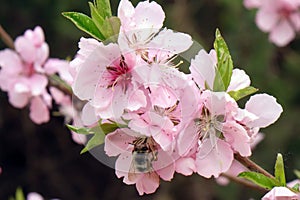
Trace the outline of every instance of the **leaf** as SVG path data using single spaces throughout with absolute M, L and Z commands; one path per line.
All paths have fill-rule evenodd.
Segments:
M 104 123 L 100 125 L 100 127 L 105 135 L 114 131 L 118 128 L 121 128 L 115 123 Z
M 90 11 L 91 13 L 91 17 L 96 26 L 97 26 L 98 30 L 100 30 L 101 33 L 101 29 L 104 22 L 104 19 L 102 15 L 101 17 L 101 15 L 93 3 L 89 2 Z
M 105 39 L 98 29 L 94 22 L 93 21 L 90 17 L 82 13 L 76 12 L 63 12 L 62 15 L 73 22 L 79 29 L 87 33 L 93 37 L 101 41 Z
M 114 16 L 113 17 L 107 18 L 104 22 L 101 31 L 105 38 L 110 42 L 116 42 L 118 38 L 118 35 L 120 30 L 121 22 L 119 18 Z
M 90 128 L 82 127 L 77 127 L 67 124 L 66 123 L 67 128 L 72 131 L 79 134 L 84 134 L 86 135 L 91 134 L 95 134 L 95 132 L 93 132 Z
M 298 183 L 297 183 L 291 188 L 294 192 L 298 193 L 299 191 L 300 184 Z
M 281 154 L 279 153 L 278 152 L 277 157 L 275 165 L 275 177 L 279 182 L 281 187 L 282 186 L 286 186 L 286 182 L 284 168 L 283 158 Z
M 298 170 L 294 170 L 294 174 L 296 175 L 299 180 L 300 178 L 300 171 Z
M 252 182 L 257 185 L 267 189 L 272 189 L 272 188 L 280 185 L 280 183 L 275 179 L 270 178 L 260 173 L 254 172 L 243 172 L 239 174 L 238 177 L 244 178 Z
M 104 19 L 111 17 L 112 15 L 110 3 L 110 0 L 96 0 L 95 4 L 94 2 L 95 6 L 100 14 L 103 18 Z
M 241 99 L 258 91 L 258 89 L 251 86 L 248 86 L 248 87 L 235 91 L 229 91 L 228 93 L 231 97 L 237 101 Z
M 82 150 L 80 153 L 81 154 L 85 153 L 90 150 L 97 146 L 98 146 L 104 143 L 105 135 L 102 129 L 98 126 L 96 127 L 95 128 L 95 133 L 93 137 L 88 141 L 86 145 Z
M 25 200 L 25 198 L 22 190 L 19 186 L 16 191 L 16 195 L 15 200 Z
M 226 44 L 226 43 L 221 35 L 219 30 L 217 28 L 216 33 L 214 45 L 214 49 L 216 50 L 217 58 L 218 63 L 217 64 L 216 75 L 215 76 L 213 90 L 216 91 L 226 91 L 230 83 L 231 77 L 232 76 L 233 64 L 229 50 Z

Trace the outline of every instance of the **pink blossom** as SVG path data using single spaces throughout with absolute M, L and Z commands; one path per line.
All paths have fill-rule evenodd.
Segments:
M 140 195 L 147 194 L 155 192 L 159 185 L 160 178 L 169 182 L 173 177 L 175 170 L 174 162 L 172 157 L 166 152 L 162 151 L 159 145 L 150 137 L 146 137 L 129 129 L 119 129 L 114 132 L 109 134 L 105 138 L 105 145 L 104 150 L 108 156 L 118 156 L 115 167 L 116 169 L 116 174 L 118 178 L 124 177 L 123 182 L 127 184 L 136 184 L 136 187 Z M 138 150 L 141 144 L 136 141 L 144 141 L 143 146 L 141 147 L 148 149 L 141 151 L 138 155 Z M 139 155 L 143 157 L 135 157 Z M 148 144 L 145 147 L 144 144 Z M 140 163 L 144 163 L 141 166 Z
M 132 70 L 137 66 L 141 65 L 134 54 L 122 54 L 117 44 L 111 43 L 107 45 L 91 40 L 80 43 L 82 44 L 80 52 L 88 52 L 81 55 L 73 61 L 71 63 L 76 70 L 76 76 L 73 85 L 72 85 L 74 93 L 77 96 L 82 100 L 88 100 L 95 109 L 96 115 L 103 119 L 114 118 L 119 118 L 123 113 L 125 109 L 133 111 L 138 109 L 138 108 L 146 106 L 146 99 L 139 87 L 135 82 L 133 77 Z M 83 49 L 93 46 L 94 51 L 90 52 Z M 133 99 L 134 103 L 128 101 Z
M 217 65 L 217 59 L 215 50 L 210 50 L 209 54 L 204 50 L 200 50 L 198 54 L 191 61 L 190 69 L 193 79 L 200 89 L 213 89 L 213 86 L 215 77 L 215 73 Z M 247 87 L 250 86 L 250 80 L 249 76 L 242 70 L 240 69 L 233 69 L 230 83 L 227 89 L 227 91 L 236 91 Z
M 120 44 L 121 48 L 126 48 L 127 45 L 132 49 L 137 49 L 142 46 L 151 41 L 154 36 L 159 30 L 163 26 L 163 22 L 165 18 L 165 14 L 163 10 L 160 5 L 153 1 L 151 2 L 147 1 L 139 2 L 135 9 L 132 4 L 132 3 L 127 0 L 121 0 L 119 4 L 118 11 L 118 17 L 120 18 L 121 22 L 120 34 L 118 43 Z
M 297 194 L 288 189 L 289 188 L 283 187 L 275 187 L 261 198 L 263 199 L 261 200 L 297 200 L 299 199 Z
M 65 123 L 72 123 L 73 126 L 79 127 L 83 126 L 83 123 L 81 119 L 81 113 L 76 108 L 76 104 L 80 104 L 76 102 L 74 106 L 71 100 L 70 96 L 66 95 L 61 91 L 58 89 L 54 87 L 50 87 L 50 92 L 56 104 L 59 105 L 59 113 L 65 117 Z M 87 140 L 86 136 L 81 134 L 78 134 L 72 131 L 71 132 L 73 141 L 79 144 L 85 144 Z M 76 100 L 75 97 L 74 100 Z
M 259 3 L 258 1 L 254 0 L 246 0 L 244 3 L 247 8 L 257 8 L 259 9 L 256 16 L 256 24 L 262 31 L 270 33 L 269 40 L 278 46 L 282 47 L 286 45 L 290 42 L 295 38 L 296 34 L 300 29 L 300 14 L 299 10 L 300 6 L 300 0 L 263 0 Z
M 35 192 L 32 192 L 27 195 L 27 200 L 44 200 L 44 198 L 39 194 Z
M 178 137 L 177 146 L 179 155 L 184 156 L 188 154 L 196 147 L 197 151 L 195 155 L 195 162 L 198 174 L 208 178 L 212 176 L 218 177 L 220 173 L 227 171 L 232 163 L 234 150 L 243 154 L 244 148 L 248 149 L 249 144 L 248 143 L 249 138 L 245 132 L 245 131 L 235 133 L 226 129 L 226 123 L 229 123 L 233 113 L 238 109 L 237 105 L 233 99 L 229 95 L 224 92 L 213 92 L 206 90 L 201 95 L 201 102 L 202 107 L 199 109 L 196 117 L 190 121 L 180 133 Z M 219 139 L 222 133 L 225 138 L 223 139 Z M 232 127 L 238 127 L 237 124 L 232 124 Z M 241 138 L 245 137 L 245 139 Z
M 0 74 L 0 88 L 4 91 L 8 92 L 9 101 L 14 107 L 23 108 L 28 105 L 30 105 L 30 113 L 29 115 L 32 121 L 39 124 L 49 121 L 50 117 L 49 109 L 52 107 L 52 99 L 47 90 L 48 80 L 47 76 L 57 73 L 66 81 L 70 81 L 70 76 L 67 71 L 68 67 L 68 62 L 56 59 L 48 59 L 49 53 L 49 49 L 48 45 L 45 41 L 43 30 L 38 26 L 33 30 L 29 30 L 25 31 L 24 35 L 17 37 L 14 44 L 15 46 L 15 51 L 8 49 L 0 51 L 0 65 L 1 69 Z

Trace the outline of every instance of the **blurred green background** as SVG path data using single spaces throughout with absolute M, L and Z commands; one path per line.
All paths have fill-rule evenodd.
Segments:
M 228 186 L 220 186 L 213 180 L 206 180 L 197 175 L 186 177 L 176 174 L 171 183 L 162 181 L 159 189 L 155 194 L 139 197 L 134 186 L 125 185 L 115 175 L 113 170 L 100 163 L 91 154 L 78 155 L 82 147 L 72 142 L 70 134 L 64 125 L 62 118 L 53 118 L 49 123 L 39 126 L 33 125 L 28 116 L 28 109 L 20 110 L 11 107 L 8 103 L 6 93 L 0 92 L 0 165 L 4 169 L 0 177 L 0 199 L 4 200 L 13 194 L 18 186 L 22 187 L 25 193 L 37 191 L 48 199 L 55 197 L 67 200 L 85 199 L 89 200 L 106 199 L 158 199 L 162 200 L 197 199 L 211 200 L 224 199 L 258 199 L 264 194 L 231 182 Z M 211 49 L 214 38 L 215 28 L 219 28 L 228 44 L 236 67 L 244 69 L 251 77 L 252 85 L 260 89 L 261 94 L 265 92 L 275 96 L 285 110 L 277 123 L 261 131 L 265 133 L 265 139 L 258 145 L 251 158 L 272 173 L 277 152 L 281 152 L 284 156 L 287 179 L 294 180 L 293 169 L 300 169 L 300 87 L 300 42 L 299 38 L 283 48 L 279 48 L 268 42 L 268 35 L 260 31 L 255 24 L 255 10 L 248 11 L 243 7 L 242 0 L 235 1 L 229 0 L 173 0 L 159 1 L 166 13 L 165 26 L 175 30 L 188 33 L 207 50 Z M 24 33 L 27 28 L 33 29 L 38 24 L 44 29 L 47 41 L 50 47 L 51 57 L 65 58 L 74 56 L 77 50 L 77 43 L 84 34 L 73 26 L 71 22 L 62 17 L 61 12 L 66 11 L 77 11 L 89 14 L 87 0 L 3 0 L 0 7 L 0 23 L 13 38 Z M 112 4 L 113 12 L 116 13 L 118 2 L 113 0 Z M 0 49 L 7 48 L 0 40 Z M 132 1 L 135 5 L 139 1 Z

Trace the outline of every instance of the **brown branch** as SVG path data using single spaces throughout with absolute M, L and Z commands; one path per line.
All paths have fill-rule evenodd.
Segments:
M 271 174 L 258 165 L 254 162 L 248 158 L 246 157 L 242 157 L 241 155 L 237 154 L 234 155 L 234 156 L 237 161 L 239 161 L 239 162 L 250 170 L 253 171 L 258 172 L 270 178 L 274 179 L 275 177 Z
M 0 36 L 3 41 L 9 48 L 14 49 L 14 44 L 13 40 L 7 32 L 3 29 L 1 25 L 0 26 Z
M 221 176 L 222 176 L 229 179 L 230 180 L 237 183 L 241 185 L 243 185 L 250 188 L 261 191 L 265 193 L 269 191 L 270 190 L 268 190 L 264 188 L 254 184 L 248 181 L 235 176 L 230 175 L 226 173 L 222 173 Z

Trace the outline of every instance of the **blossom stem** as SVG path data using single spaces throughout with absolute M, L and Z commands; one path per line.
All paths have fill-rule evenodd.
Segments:
M 234 156 L 237 161 L 238 161 L 250 170 L 253 171 L 259 172 L 259 173 L 263 174 L 268 177 L 274 179 L 275 177 L 258 165 L 254 162 L 248 158 L 246 157 L 242 157 L 241 155 L 237 154 L 234 155 Z
M 73 95 L 72 88 L 58 76 L 56 75 L 50 75 L 52 76 L 48 76 L 48 78 L 50 85 L 51 85 L 58 88 L 70 96 L 72 96 Z
M 233 181 L 241 185 L 243 185 L 250 188 L 257 190 L 259 190 L 265 193 L 266 192 L 270 191 L 264 188 L 254 184 L 248 181 L 238 177 L 230 175 L 226 173 L 223 173 L 220 175 L 231 180 L 232 181 Z
M 14 49 L 14 44 L 13 40 L 8 33 L 4 30 L 2 26 L 0 24 L 0 36 L 3 41 L 9 48 Z

